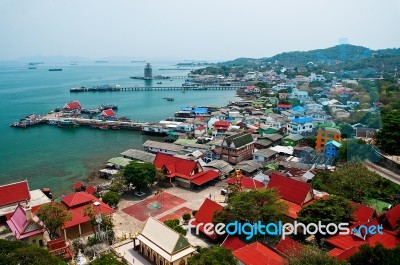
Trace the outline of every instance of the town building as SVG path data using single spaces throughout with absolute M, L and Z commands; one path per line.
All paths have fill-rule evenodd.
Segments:
M 187 264 L 188 260 L 193 254 L 195 250 L 184 236 L 178 233 L 162 223 L 150 217 L 149 217 L 144 226 L 143 230 L 137 238 L 139 242 L 138 250 L 153 263 L 159 265 L 178 265 Z
M 237 249 L 233 251 L 233 254 L 238 261 L 240 265 L 282 265 L 286 264 L 286 259 L 273 250 L 269 248 L 258 242 L 253 243 Z
M 300 118 L 294 119 L 290 122 L 287 125 L 287 133 L 290 134 L 302 134 L 308 132 L 312 132 L 313 128 L 312 118 L 306 117 L 308 118 Z
M 150 64 L 151 63 L 147 63 L 144 69 L 144 79 L 149 80 L 151 80 L 153 78 L 152 73 L 152 68 Z
M 269 162 L 273 160 L 277 157 L 277 152 L 274 151 L 269 149 L 258 149 L 260 150 L 256 150 L 253 154 L 253 160 L 254 160 L 260 163 L 265 163 Z
M 283 138 L 283 144 L 286 146 L 296 146 L 304 137 L 302 135 L 298 134 L 289 134 L 289 135 Z
M 252 158 L 254 147 L 254 141 L 252 136 L 250 133 L 243 132 L 228 136 L 225 136 L 220 146 L 216 147 L 214 151 L 218 154 L 221 155 L 221 159 L 232 164 L 236 164 L 244 160 Z
M 147 140 L 143 145 L 145 151 L 153 153 L 162 153 L 166 154 L 175 155 L 182 149 L 182 146 L 180 146 L 173 144 L 163 142 L 159 142 L 150 140 Z
M 204 225 L 209 223 L 213 223 L 213 215 L 217 212 L 221 212 L 223 208 L 224 207 L 208 198 L 207 197 L 198 210 L 196 214 L 195 214 L 191 223 L 193 226 L 197 226 L 199 227 L 199 231 L 203 233 L 205 236 L 210 238 L 214 240 L 218 238 L 218 235 L 214 233 L 210 234 L 204 233 Z
M 332 140 L 339 142 L 341 141 L 341 134 L 339 130 L 335 128 L 331 127 L 320 127 L 317 134 L 316 143 L 316 152 L 320 152 L 325 151 L 325 147 L 326 143 Z
M 326 79 L 325 78 L 323 75 L 318 75 L 314 73 L 311 73 L 308 80 L 309 82 L 313 82 L 317 81 L 320 82 L 325 82 Z
M 334 140 L 330 140 L 332 141 L 328 141 L 325 145 L 325 157 L 327 158 L 334 159 L 338 158 L 339 154 L 339 149 L 341 148 L 342 144 Z

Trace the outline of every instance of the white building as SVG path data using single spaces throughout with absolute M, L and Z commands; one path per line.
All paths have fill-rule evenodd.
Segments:
M 325 78 L 323 75 L 316 75 L 315 73 L 311 73 L 309 77 L 309 82 L 314 82 L 316 81 L 325 82 L 326 79 Z
M 287 125 L 287 133 L 290 134 L 301 134 L 305 132 L 312 132 L 313 128 L 312 118 L 308 118 L 310 117 L 306 118 L 302 118 L 294 119 L 290 122 Z

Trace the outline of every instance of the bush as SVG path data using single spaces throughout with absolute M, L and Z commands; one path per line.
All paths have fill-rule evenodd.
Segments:
M 184 221 L 186 224 L 191 217 L 191 214 L 189 213 L 185 213 L 185 215 L 184 213 L 182 217 Z
M 90 236 L 92 237 L 88 237 L 88 245 L 91 246 L 92 246 L 98 243 L 99 241 L 96 236 Z
M 120 199 L 119 195 L 117 193 L 112 191 L 109 191 L 103 195 L 102 200 L 102 201 L 106 203 L 110 206 L 115 206 L 119 203 Z

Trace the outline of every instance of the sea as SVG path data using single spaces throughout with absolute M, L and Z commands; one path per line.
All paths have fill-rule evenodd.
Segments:
M 79 180 L 86 180 L 90 174 L 102 168 L 109 159 L 130 148 L 143 149 L 142 145 L 147 139 L 163 141 L 160 137 L 144 135 L 140 132 L 120 130 L 100 130 L 83 127 L 75 128 L 60 128 L 47 125 L 41 125 L 24 129 L 11 127 L 10 124 L 30 114 L 45 114 L 74 100 L 78 100 L 86 109 L 105 104 L 118 104 L 117 116 L 128 116 L 132 121 L 145 122 L 157 122 L 173 115 L 180 107 L 205 105 L 224 106 L 230 101 L 239 101 L 234 90 L 214 91 L 210 90 L 190 91 L 131 91 L 70 93 L 70 88 L 83 86 L 87 87 L 100 85 L 141 86 L 160 86 L 157 82 L 162 82 L 161 86 L 183 85 L 186 79 L 158 80 L 136 80 L 128 77 L 133 76 L 143 76 L 145 62 L 128 62 L 87 62 L 74 65 L 67 63 L 44 63 L 37 65 L 37 69 L 28 69 L 28 62 L 0 62 L 0 185 L 27 179 L 31 190 L 47 187 L 57 196 L 71 192 L 73 184 Z M 180 76 L 188 74 L 189 70 L 176 70 L 178 62 L 168 61 L 158 62 L 150 62 L 153 68 L 153 75 Z M 164 97 L 173 97 L 175 101 L 165 101 Z M 49 71 L 50 68 L 61 68 L 63 71 Z

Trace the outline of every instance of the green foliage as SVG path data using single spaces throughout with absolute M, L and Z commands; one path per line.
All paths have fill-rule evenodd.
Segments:
M 341 196 L 351 201 L 362 203 L 367 198 L 372 198 L 390 202 L 394 200 L 394 195 L 400 193 L 400 186 L 395 184 L 390 181 L 383 178 L 374 172 L 367 169 L 362 163 L 356 162 L 348 162 L 338 167 L 335 172 L 323 174 L 319 173 L 313 178 L 312 183 L 314 187 L 335 195 Z
M 353 220 L 353 208 L 346 199 L 336 196 L 331 196 L 326 199 L 321 199 L 309 205 L 302 208 L 298 215 L 297 221 L 305 224 L 321 222 L 324 226 L 330 223 L 338 224 L 344 222 L 349 222 Z M 324 235 L 317 233 L 315 236 L 318 242 L 324 237 L 330 235 Z
M 124 265 L 127 263 L 119 261 L 113 254 L 102 254 L 100 257 L 91 262 L 90 261 L 90 265 Z
M 185 236 L 186 236 L 187 232 L 181 225 L 180 227 L 180 223 L 178 219 L 174 219 L 172 220 L 168 220 L 164 221 L 165 226 L 166 225 L 177 232 Z
M 237 263 L 231 251 L 220 246 L 214 246 L 210 248 L 203 248 L 200 253 L 194 255 L 189 259 L 188 264 L 189 265 L 236 265 Z
M 95 245 L 95 244 L 99 243 L 99 240 L 98 239 L 95 235 L 93 236 L 88 237 L 88 245 L 91 246 Z
M 399 149 L 400 143 L 400 109 L 387 108 L 381 111 L 383 127 L 376 135 L 378 145 L 386 152 L 390 154 L 396 155 L 400 155 L 400 147 Z
M 65 264 L 59 258 L 54 256 L 46 250 L 36 245 L 29 245 L 20 241 L 9 241 L 0 239 L 0 265 L 17 265 L 21 264 L 44 265 L 52 265 Z
M 182 215 L 183 220 L 186 222 L 191 218 L 191 214 L 190 213 L 186 213 Z
M 139 192 L 144 188 L 153 183 L 156 179 L 156 170 L 153 164 L 149 163 L 132 162 L 126 166 L 123 174 L 126 180 L 129 184 L 131 184 L 137 188 Z
M 367 244 L 362 245 L 358 248 L 361 250 L 350 257 L 349 261 L 351 265 L 395 265 L 400 264 L 400 247 L 398 246 L 392 249 L 387 249 L 383 247 L 379 242 L 376 246 L 372 247 Z
M 57 234 L 57 230 L 61 227 L 68 221 L 72 220 L 72 217 L 70 213 L 62 203 L 54 202 L 50 202 L 52 203 L 41 205 L 38 210 L 37 215 L 41 221 L 45 224 L 47 232 L 48 232 L 51 239 L 55 239 L 58 235 Z
M 344 261 L 339 261 L 335 258 L 330 256 L 326 253 L 319 249 L 319 248 L 311 246 L 305 246 L 300 253 L 300 255 L 292 255 L 288 257 L 288 265 L 348 265 L 348 263 Z
M 110 206 L 115 206 L 119 203 L 120 199 L 119 195 L 115 192 L 111 191 L 109 191 L 102 196 L 102 201 Z
M 355 130 L 354 129 L 350 124 L 346 123 L 341 123 L 340 125 L 339 123 L 340 131 L 343 139 L 344 138 L 350 138 L 352 134 L 353 135 Z
M 316 138 L 312 137 L 308 137 L 303 139 L 299 142 L 302 144 L 304 144 L 310 147 L 315 148 L 316 144 Z
M 228 198 L 228 205 L 220 212 L 216 212 L 213 217 L 213 223 L 227 223 L 236 221 L 247 222 L 254 224 L 259 221 L 265 223 L 277 221 L 287 212 L 287 205 L 281 201 L 279 196 L 275 190 L 271 189 L 261 189 L 257 190 L 253 190 L 246 192 L 241 192 L 235 193 Z
M 122 174 L 119 172 L 113 177 L 112 182 L 110 186 L 110 191 L 111 191 L 115 192 L 119 194 L 123 193 L 126 187 L 126 184 Z

